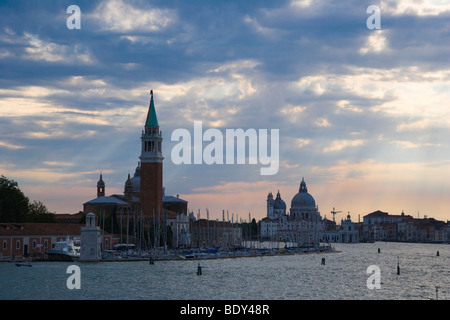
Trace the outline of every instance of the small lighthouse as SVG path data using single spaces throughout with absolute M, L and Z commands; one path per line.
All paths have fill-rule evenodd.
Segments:
M 101 243 L 100 228 L 95 225 L 95 213 L 88 213 L 86 216 L 86 226 L 81 228 L 81 244 L 80 257 L 79 261 L 91 261 L 93 262 L 101 260 Z

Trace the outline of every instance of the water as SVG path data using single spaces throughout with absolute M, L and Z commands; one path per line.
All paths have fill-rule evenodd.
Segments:
M 178 300 L 340 300 L 412 300 L 427 300 L 436 298 L 436 286 L 440 287 L 438 293 L 440 299 L 450 300 L 450 245 L 440 244 L 376 243 L 365 244 L 335 244 L 334 247 L 340 252 L 282 256 L 264 256 L 260 257 L 193 261 L 157 261 L 151 266 L 148 261 L 87 263 L 75 262 L 35 262 L 31 268 L 17 267 L 12 263 L 0 263 L 0 300 L 46 300 L 73 299 Z M 68 289 L 66 283 L 71 274 L 66 273 L 67 267 L 73 264 L 80 266 L 81 274 L 81 289 Z M 366 272 L 369 265 L 377 265 L 381 271 L 381 289 L 368 289 L 367 280 L 371 275 Z M 199 261 L 202 267 L 203 274 L 197 277 L 197 267 Z M 397 275 L 397 264 L 398 260 L 400 264 L 400 275 Z M 323 257 L 326 261 L 325 265 L 320 264 Z

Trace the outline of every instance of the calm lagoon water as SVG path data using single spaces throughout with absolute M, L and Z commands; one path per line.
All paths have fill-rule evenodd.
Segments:
M 420 244 L 375 242 L 377 243 L 334 244 L 335 249 L 341 252 L 295 255 L 191 261 L 157 261 L 151 266 L 148 261 L 84 263 L 78 262 L 35 262 L 31 268 L 18 268 L 12 263 L 0 263 L 0 300 L 108 300 L 112 299 L 129 300 L 320 300 L 422 300 L 436 299 L 436 286 L 438 286 L 438 300 L 450 300 L 450 244 Z M 68 289 L 66 283 L 71 274 L 66 273 L 68 265 L 79 265 L 81 273 L 81 289 Z M 366 282 L 373 273 L 367 273 L 367 269 L 371 264 L 380 267 L 380 289 L 369 289 Z M 202 267 L 203 275 L 197 276 L 197 270 L 198 261 Z M 400 275 L 397 274 L 397 262 L 400 266 Z M 326 261 L 325 265 L 320 264 L 323 257 Z

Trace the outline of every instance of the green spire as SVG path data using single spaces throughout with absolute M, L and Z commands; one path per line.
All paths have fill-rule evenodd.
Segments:
M 149 109 L 145 125 L 147 127 L 159 127 L 154 104 L 153 97 L 153 90 L 151 90 L 150 93 L 151 97 Z

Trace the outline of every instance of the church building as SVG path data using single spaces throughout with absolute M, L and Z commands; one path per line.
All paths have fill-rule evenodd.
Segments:
M 323 226 L 322 220 L 314 199 L 308 192 L 304 179 L 302 178 L 298 192 L 293 198 L 291 202 L 290 212 L 286 213 L 286 204 L 282 199 L 279 190 L 275 199 L 273 199 L 273 195 L 270 191 L 267 198 L 267 216 L 261 220 L 261 238 L 271 240 L 291 242 L 301 245 L 311 246 L 318 245 Z
M 181 221 L 188 221 L 188 219 L 181 219 L 179 215 L 188 216 L 188 211 L 187 206 L 188 202 L 178 197 L 168 196 L 164 195 L 163 180 L 163 175 L 162 134 L 159 127 L 153 95 L 153 89 L 150 92 L 150 102 L 146 118 L 140 139 L 141 151 L 138 164 L 132 177 L 128 174 L 127 180 L 125 181 L 123 194 L 114 194 L 106 197 L 106 184 L 101 173 L 97 185 L 97 197 L 83 204 L 83 211 L 86 213 L 90 212 L 95 213 L 98 219 L 104 216 L 115 215 L 117 222 L 120 215 L 122 222 L 133 215 L 133 219 L 140 219 L 148 224 L 156 223 L 160 225 L 164 222 L 166 226 L 171 227 L 172 242 L 175 246 L 178 242 L 177 230 L 186 230 L 187 226 L 180 226 Z

